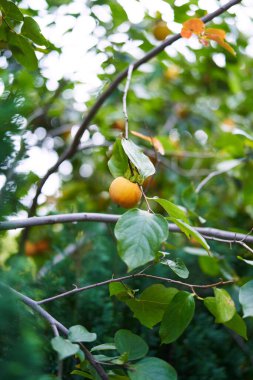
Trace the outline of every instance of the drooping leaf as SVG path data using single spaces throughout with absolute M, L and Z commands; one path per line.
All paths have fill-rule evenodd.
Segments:
M 207 251 L 208 252 L 210 252 L 210 248 L 205 239 L 195 228 L 186 223 L 181 220 L 174 218 L 170 218 L 180 229 L 181 231 L 185 233 L 185 234 L 189 239 L 192 237 L 198 241 Z
M 148 350 L 148 346 L 144 340 L 140 337 L 129 330 L 123 329 L 116 331 L 116 333 L 114 339 L 116 348 L 120 354 L 128 353 L 128 359 L 131 360 L 135 360 L 139 359 L 143 357 L 147 354 Z
M 195 309 L 195 303 L 194 299 L 193 294 L 185 291 L 179 291 L 172 300 L 165 312 L 164 316 L 162 320 L 159 332 L 161 339 L 161 343 L 171 343 L 178 339 L 184 331 L 187 328 L 193 317 Z
M 48 45 L 48 41 L 46 39 L 42 34 L 39 26 L 35 20 L 31 17 L 27 17 L 29 16 L 25 17 L 24 18 L 24 22 L 21 31 L 22 34 L 27 37 L 31 40 L 36 44 L 38 45 L 42 45 L 46 46 Z
M 210 276 L 215 277 L 219 275 L 220 273 L 220 268 L 219 263 L 216 257 L 205 256 L 201 256 L 198 258 L 198 262 L 202 272 Z
M 208 40 L 212 40 L 216 42 L 221 46 L 231 53 L 232 55 L 236 55 L 235 51 L 234 50 L 225 40 L 226 34 L 224 30 L 212 28 L 207 28 L 205 31 L 205 38 Z
M 129 269 L 129 271 L 147 263 L 155 258 L 155 256 L 160 246 L 160 244 L 166 240 L 168 236 L 168 224 L 165 218 L 160 215 L 156 215 L 139 209 L 132 209 L 123 214 L 118 221 L 115 228 L 115 235 L 118 242 L 118 251 L 120 256 L 127 265 Z
M 70 326 L 68 337 L 71 342 L 91 342 L 95 341 L 97 337 L 95 333 L 91 333 L 84 327 L 80 325 L 76 325 L 71 327 Z
M 189 277 L 189 271 L 185 265 L 182 259 L 178 258 L 175 259 L 177 260 L 166 259 L 166 258 L 162 260 L 161 259 L 161 264 L 163 264 L 169 266 L 169 268 L 181 278 L 183 278 L 185 279 Z
M 178 219 L 180 219 L 186 222 L 188 222 L 188 220 L 186 210 L 180 207 L 165 199 L 157 198 L 159 197 L 156 197 L 152 198 L 147 198 L 154 201 L 161 205 L 164 210 L 172 217 Z
M 243 316 L 244 318 L 249 317 L 253 317 L 253 280 L 252 280 L 248 282 L 241 287 L 239 293 L 239 300 L 242 306 L 243 310 Z
M 74 344 L 68 340 L 63 338 L 59 336 L 52 338 L 51 342 L 53 349 L 58 352 L 60 360 L 62 360 L 77 353 L 79 349 L 79 345 L 75 344 Z
M 155 380 L 153 379 L 160 380 L 177 380 L 177 375 L 175 369 L 171 365 L 164 361 L 158 358 L 152 357 L 148 357 L 138 362 L 131 366 L 131 369 L 128 370 L 128 374 L 131 380 Z
M 15 33 L 10 32 L 8 35 L 8 42 L 11 50 L 14 56 L 19 63 L 24 66 L 28 69 L 30 70 L 34 70 L 36 69 L 38 65 L 38 61 L 33 48 L 31 44 L 29 43 L 27 39 L 22 36 Z
M 127 304 L 134 314 L 134 317 L 138 319 L 142 325 L 151 328 L 162 320 L 165 311 L 167 307 L 175 295 L 178 291 L 174 288 L 167 288 L 160 284 L 154 284 L 147 288 L 143 291 L 139 298 L 134 298 L 123 301 Z
M 140 149 L 135 143 L 128 139 L 123 139 L 121 140 L 122 146 L 125 152 L 129 159 L 137 169 L 143 181 L 148 177 L 154 174 L 155 172 L 155 168 L 154 166 L 148 157 L 143 153 L 142 153 Z

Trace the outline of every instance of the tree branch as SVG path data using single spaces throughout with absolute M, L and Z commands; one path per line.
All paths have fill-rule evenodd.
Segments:
M 1 283 L 1 287 L 2 286 L 10 291 L 20 299 L 28 306 L 42 316 L 52 327 L 54 332 L 58 331 L 58 330 L 62 332 L 64 335 L 68 335 L 69 330 L 62 324 L 58 321 L 50 314 L 46 311 L 35 301 L 29 297 L 26 296 L 12 288 L 7 286 L 7 285 Z M 98 373 L 102 380 L 108 380 L 108 377 L 106 373 L 100 364 L 95 360 L 93 356 L 90 352 L 82 343 L 78 343 L 84 353 L 86 358 L 96 371 Z
M 72 214 L 61 214 L 38 217 L 34 217 L 0 222 L 0 230 L 11 230 L 19 228 L 23 228 L 61 223 L 89 222 L 116 223 L 121 215 L 110 214 L 94 213 L 74 213 Z M 237 233 L 209 227 L 194 227 L 199 233 L 207 239 L 223 239 L 222 241 L 226 243 L 237 243 L 241 245 L 241 242 L 248 243 L 253 243 L 253 237 L 248 234 Z M 170 232 L 181 233 L 183 232 L 175 224 L 169 223 L 168 225 Z
M 110 85 L 100 96 L 94 104 L 90 109 L 79 128 L 71 144 L 62 154 L 59 158 L 55 165 L 52 166 L 38 184 L 35 196 L 31 207 L 29 211 L 29 216 L 34 216 L 37 206 L 37 201 L 43 187 L 48 178 L 55 172 L 56 172 L 63 161 L 71 158 L 75 154 L 77 150 L 82 136 L 91 121 L 97 113 L 103 104 L 107 99 L 114 91 L 122 81 L 122 80 L 126 78 L 129 70 L 128 66 L 127 68 L 118 75 Z M 181 38 L 181 34 L 177 34 L 168 38 L 161 44 L 150 51 L 142 58 L 133 63 L 133 70 L 135 70 L 143 64 L 147 62 L 156 56 L 166 48 Z M 206 23 L 212 20 L 216 17 L 222 14 L 234 5 L 238 4 L 243 0 L 232 0 L 215 11 L 207 15 L 202 18 L 203 22 Z
M 130 275 L 117 278 L 113 278 L 102 282 L 93 284 L 78 288 L 75 288 L 71 290 L 54 296 L 46 299 L 41 300 L 37 302 L 38 305 L 46 303 L 51 302 L 58 299 L 81 292 L 94 288 L 106 285 L 115 282 L 120 282 L 125 281 L 130 279 L 141 278 L 147 278 L 151 279 L 179 285 L 193 289 L 197 288 L 201 289 L 205 289 L 212 288 L 218 286 L 222 286 L 235 283 L 234 280 L 225 281 L 221 281 L 211 284 L 201 285 L 185 283 L 180 281 L 158 276 L 145 274 L 146 273 L 139 273 Z

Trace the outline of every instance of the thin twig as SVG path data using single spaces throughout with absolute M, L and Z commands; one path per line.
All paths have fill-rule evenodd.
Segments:
M 11 230 L 19 228 L 23 228 L 62 223 L 90 222 L 116 223 L 121 215 L 112 214 L 94 213 L 73 213 L 71 214 L 61 214 L 38 217 L 33 217 L 29 218 L 12 220 L 0 222 L 0 230 Z M 207 239 L 211 240 L 215 238 L 220 239 L 225 243 L 237 243 L 237 241 L 243 241 L 246 243 L 253 243 L 253 237 L 245 234 L 232 232 L 218 229 L 210 227 L 194 227 L 199 233 Z M 182 233 L 179 227 L 172 223 L 168 223 L 168 227 L 171 232 Z
M 43 304 L 54 301 L 61 298 L 81 292 L 94 288 L 106 285 L 115 282 L 120 282 L 125 281 L 130 279 L 141 278 L 147 278 L 151 279 L 179 285 L 192 289 L 198 288 L 201 289 L 205 289 L 212 288 L 218 286 L 223 286 L 235 283 L 235 280 L 224 281 L 220 281 L 212 284 L 208 284 L 202 285 L 185 283 L 181 281 L 153 275 L 149 275 L 144 273 L 135 274 L 124 276 L 117 278 L 113 278 L 102 282 L 89 285 L 71 290 L 54 296 L 49 298 L 38 301 L 37 302 L 38 305 Z
M 126 79 L 128 72 L 128 67 L 118 75 L 111 84 L 100 96 L 95 103 L 90 109 L 79 128 L 70 146 L 69 145 L 59 158 L 55 165 L 52 166 L 38 184 L 35 196 L 33 202 L 29 211 L 29 216 L 34 216 L 37 206 L 37 201 L 43 187 L 47 180 L 53 173 L 57 171 L 62 162 L 66 160 L 71 158 L 76 152 L 78 148 L 81 138 L 84 132 L 87 128 L 92 120 L 106 100 L 111 95 L 125 77 Z M 164 42 L 150 51 L 140 59 L 136 61 L 133 65 L 133 70 L 135 70 L 143 64 L 147 62 L 156 56 L 166 48 L 181 38 L 181 34 L 176 34 L 171 37 L 167 38 Z M 202 18 L 203 22 L 206 23 L 212 20 L 216 17 L 222 14 L 234 5 L 238 4 L 243 0 L 232 0 L 222 6 L 215 11 L 207 15 Z
M 130 84 L 131 79 L 134 66 L 133 64 L 130 64 L 128 69 L 126 85 L 125 86 L 123 98 L 123 111 L 125 119 L 125 138 L 128 139 L 129 132 L 128 123 L 129 119 L 128 121 L 127 104 L 127 96 Z

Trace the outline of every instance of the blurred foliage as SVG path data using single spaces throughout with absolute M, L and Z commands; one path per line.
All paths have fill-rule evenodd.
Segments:
M 151 159 L 157 171 L 154 177 L 143 184 L 148 197 L 158 196 L 187 208 L 190 225 L 213 227 L 246 233 L 252 229 L 253 206 L 253 139 L 252 128 L 253 58 L 249 53 L 249 38 L 238 29 L 236 13 L 230 11 L 209 24 L 224 30 L 237 53 L 236 58 L 217 45 L 202 47 L 195 41 L 178 42 L 138 69 L 132 76 L 128 99 L 129 129 L 150 137 L 156 137 L 163 147 L 164 155 L 157 153 L 149 140 L 131 135 L 131 139 L 142 148 Z M 33 157 L 58 157 L 71 141 L 83 116 L 101 93 L 121 70 L 159 44 L 153 35 L 153 27 L 165 14 L 145 11 L 143 21 L 132 24 L 126 9 L 118 1 L 86 0 L 83 5 L 84 13 L 76 12 L 70 1 L 47 0 L 47 7 L 43 12 L 35 9 L 24 9 L 21 1 L 12 2 L 20 7 L 23 16 L 35 17 L 38 22 L 44 13 L 52 16 L 47 28 L 54 28 L 61 13 L 75 18 L 76 22 L 85 22 L 85 17 L 93 20 L 95 41 L 88 52 L 103 58 L 96 86 L 87 91 L 86 102 L 78 100 L 77 91 L 80 80 L 69 79 L 69 75 L 58 80 L 56 89 L 50 89 L 50 80 L 45 69 L 47 60 L 55 54 L 61 55 L 61 50 L 38 52 L 35 42 L 28 37 L 29 51 L 39 59 L 38 67 L 28 65 L 9 47 L 1 43 L 10 41 L 5 32 L 6 25 L 0 27 L 0 215 L 1 221 L 13 217 L 26 217 L 38 178 L 42 176 L 40 169 L 40 159 L 29 169 Z M 126 304 L 114 297 L 110 298 L 108 287 L 104 286 L 50 303 L 45 308 L 66 326 L 81 324 L 98 336 L 97 344 L 111 342 L 118 329 L 128 329 L 144 338 L 150 347 L 149 354 L 167 361 L 177 369 L 179 379 L 202 380 L 253 379 L 252 348 L 252 319 L 247 319 L 249 341 L 244 341 L 222 325 L 214 324 L 214 319 L 200 302 L 196 301 L 196 314 L 188 329 L 175 343 L 160 346 L 157 326 L 151 330 L 141 325 Z M 126 274 L 126 267 L 117 254 L 113 226 L 96 223 L 74 223 L 32 228 L 28 237 L 33 249 L 26 257 L 19 252 L 20 232 L 1 232 L 0 249 L 1 280 L 35 299 L 43 299 L 80 285 L 93 283 Z M 45 190 L 39 199 L 38 215 L 79 212 L 123 213 L 125 211 L 110 203 L 108 191 L 112 178 L 107 165 L 116 138 L 121 137 L 124 128 L 122 106 L 123 82 L 107 100 L 85 132 L 80 148 L 69 164 L 72 170 L 65 170 L 63 165 L 57 175 L 60 185 L 53 193 Z M 52 332 L 49 325 L 0 287 L 0 343 L 1 379 L 47 380 L 56 378 L 58 363 L 57 355 L 50 346 Z M 236 257 L 252 260 L 252 255 L 242 247 L 209 241 L 214 258 L 208 258 L 196 240 L 189 241 L 183 236 L 170 233 L 167 247 L 172 259 L 181 258 L 190 272 L 188 283 L 205 283 L 238 277 L 240 285 L 253 278 L 252 267 Z M 167 25 L 174 34 L 188 17 L 201 17 L 206 13 L 195 0 L 180 6 L 171 1 L 162 1 L 174 16 L 174 22 Z M 63 379 L 68 379 L 78 360 L 72 357 L 63 361 Z M 150 273 L 177 279 L 176 275 L 167 267 L 161 265 L 153 268 Z M 131 288 L 141 293 L 152 281 L 135 280 L 128 283 Z M 215 171 L 220 171 L 196 193 L 196 189 L 203 179 Z M 239 311 L 238 288 L 232 285 L 229 289 Z M 152 202 L 153 211 L 166 214 L 159 204 Z M 211 289 L 199 292 L 202 297 L 213 296 Z M 229 170 L 231 160 L 241 160 L 239 165 Z M 53 260 L 62 255 L 57 265 Z M 73 26 L 65 34 L 71 36 Z M 245 17 L 250 18 L 244 6 Z M 55 49 L 49 42 L 48 49 Z M 72 379 L 81 378 L 73 374 Z M 146 209 L 145 202 L 140 207 Z

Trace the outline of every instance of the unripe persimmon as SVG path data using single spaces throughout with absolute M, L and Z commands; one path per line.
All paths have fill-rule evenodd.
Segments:
M 131 208 L 137 205 L 137 204 L 141 198 L 142 194 L 140 189 L 138 185 L 134 183 L 123 177 L 116 177 L 118 178 L 114 179 L 110 186 L 109 191 L 110 196 L 112 201 L 117 204 L 125 208 Z
M 164 40 L 171 32 L 167 25 L 167 23 L 161 20 L 156 22 L 153 28 L 153 34 L 156 39 L 160 41 Z

